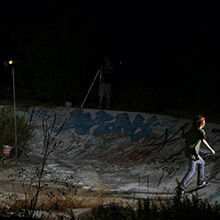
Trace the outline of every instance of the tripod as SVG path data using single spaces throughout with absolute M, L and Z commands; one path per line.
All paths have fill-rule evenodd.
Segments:
M 18 148 L 23 152 L 31 159 L 29 155 L 18 145 L 17 140 L 17 129 L 16 114 L 16 106 L 15 91 L 15 82 L 14 71 L 14 67 L 12 67 L 12 71 L 13 87 L 13 95 L 14 111 L 14 120 L 15 136 L 15 143 L 11 149 L 11 150 L 14 149 L 15 149 L 15 155 L 17 159 L 17 148 Z M 7 157 L 10 152 L 9 153 L 4 155 L 1 161 L 2 161 Z
M 91 86 L 90 86 L 88 91 L 83 102 L 82 103 L 81 107 L 82 109 L 86 101 L 91 90 L 98 75 L 100 74 L 99 78 L 100 76 L 100 81 L 101 83 L 102 75 L 102 68 L 100 68 L 97 72 L 92 82 Z

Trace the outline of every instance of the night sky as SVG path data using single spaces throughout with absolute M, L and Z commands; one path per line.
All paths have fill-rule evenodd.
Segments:
M 176 3 L 167 3 L 167 1 L 127 2 L 122 3 L 109 1 L 103 1 L 99 3 L 92 1 L 77 3 L 72 3 L 68 1 L 36 1 L 33 4 L 28 1 L 21 1 L 14 4 L 10 3 L 1 3 L 0 23 L 1 45 L 0 59 L 1 63 L 8 57 L 17 55 L 16 42 L 10 39 L 3 34 L 6 26 L 12 28 L 32 27 L 36 26 L 43 21 L 49 22 L 61 18 L 66 12 L 78 13 L 91 19 L 102 42 L 102 46 L 99 58 L 106 55 L 110 55 L 115 65 L 118 69 L 119 76 L 117 78 L 118 84 L 138 82 L 142 84 L 156 88 L 162 88 L 169 91 L 169 95 L 175 93 L 175 91 L 185 94 L 185 99 L 194 92 L 194 97 L 201 96 L 199 100 L 211 100 L 218 103 L 219 86 L 218 77 L 220 68 L 219 63 L 220 57 L 219 53 L 220 47 L 219 42 L 220 38 L 219 17 L 220 1 L 214 1 L 203 3 L 199 0 L 193 1 L 175 1 Z M 123 61 L 123 65 L 118 64 Z

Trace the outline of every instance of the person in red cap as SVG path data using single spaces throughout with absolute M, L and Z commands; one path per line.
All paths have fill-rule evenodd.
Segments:
M 189 131 L 183 134 L 181 138 L 185 141 L 185 148 L 184 153 L 185 151 L 185 156 L 188 160 L 189 167 L 187 172 L 183 179 L 180 183 L 179 185 L 179 189 L 180 189 L 182 194 L 184 194 L 184 190 L 185 186 L 187 183 L 192 177 L 195 171 L 196 167 L 197 163 L 198 165 L 198 176 L 197 183 L 198 187 L 201 187 L 209 185 L 210 183 L 204 180 L 204 167 L 205 163 L 201 156 L 199 154 L 200 146 L 202 142 L 212 153 L 213 154 L 215 154 L 215 152 L 206 140 L 206 137 L 205 132 L 203 129 L 205 125 L 205 117 L 201 115 L 197 115 L 194 119 L 193 123 Z

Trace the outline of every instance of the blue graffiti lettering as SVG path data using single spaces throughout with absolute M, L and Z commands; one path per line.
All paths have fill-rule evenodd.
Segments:
M 156 115 L 152 116 L 145 122 L 145 118 L 138 113 L 132 123 L 128 114 L 129 113 L 122 113 L 118 114 L 114 117 L 110 114 L 102 110 L 97 112 L 96 113 L 96 118 L 93 120 L 90 113 L 86 113 L 81 109 L 74 109 L 68 113 L 63 111 L 64 110 L 60 110 L 56 114 L 55 111 L 51 112 L 48 110 L 35 110 L 34 113 L 28 110 L 28 118 L 30 118 L 32 113 L 32 119 L 45 117 L 47 119 L 53 118 L 55 114 L 58 115 L 56 123 L 57 127 L 53 132 L 58 132 L 63 120 L 62 115 L 66 117 L 66 121 L 63 127 L 62 126 L 62 131 L 71 129 L 75 129 L 75 133 L 79 135 L 91 135 L 91 128 L 94 127 L 93 135 L 100 136 L 114 132 L 118 132 L 122 133 L 126 136 L 130 137 L 132 141 L 137 141 L 145 137 L 152 132 L 151 126 L 157 126 L 159 123 Z
M 141 130 L 136 133 L 133 134 L 131 140 L 133 141 L 137 141 L 145 137 L 151 133 L 152 131 L 151 126 L 158 126 L 159 124 L 158 120 L 156 115 L 154 115 L 147 120 L 147 123 L 144 123 L 144 119 L 141 115 L 137 114 L 135 119 L 133 123 L 136 129 L 141 128 Z
M 67 130 L 75 128 L 76 129 L 75 132 L 79 135 L 89 135 L 90 133 L 90 128 L 95 125 L 93 124 L 95 123 L 92 119 L 90 113 L 84 113 L 83 110 L 79 109 L 74 109 L 71 113 L 70 111 L 70 116 L 64 125 L 62 131 Z M 58 132 L 59 129 L 58 129 L 54 131 L 57 132 Z
M 93 134 L 97 136 L 99 136 L 112 132 L 122 132 L 123 130 L 123 134 L 130 137 L 132 141 L 137 141 L 151 133 L 152 131 L 151 127 L 153 123 L 155 123 L 154 125 L 152 126 L 156 126 L 160 123 L 158 122 L 156 123 L 155 122 L 157 121 L 157 117 L 155 115 L 148 119 L 146 124 L 145 122 L 144 124 L 144 117 L 139 114 L 136 115 L 136 117 L 132 123 L 127 113 L 120 113 L 122 114 L 118 114 L 115 118 L 116 118 L 115 122 L 111 123 L 105 123 L 105 121 L 97 128 L 94 130 Z M 135 133 L 139 127 L 139 129 L 142 129 L 136 133 Z

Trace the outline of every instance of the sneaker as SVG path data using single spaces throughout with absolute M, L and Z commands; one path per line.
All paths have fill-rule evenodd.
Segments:
M 184 196 L 185 194 L 185 190 L 181 188 L 180 189 L 180 195 Z
M 185 195 L 185 190 L 179 186 L 176 188 L 176 192 L 180 195 L 182 196 Z
M 202 187 L 210 185 L 210 182 L 204 181 L 202 183 L 197 185 L 198 187 Z

